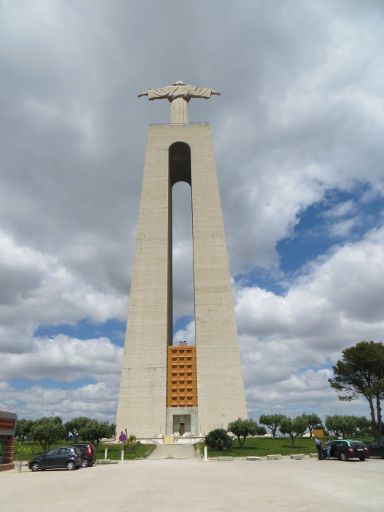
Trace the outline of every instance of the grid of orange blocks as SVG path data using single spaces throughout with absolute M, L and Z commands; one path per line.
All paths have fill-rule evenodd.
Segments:
M 197 406 L 197 390 L 196 367 L 196 350 L 194 346 L 179 345 L 181 346 L 169 346 L 167 354 L 167 407 L 190 407 Z

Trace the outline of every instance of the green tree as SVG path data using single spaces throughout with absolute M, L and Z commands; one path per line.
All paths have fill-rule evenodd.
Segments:
M 303 434 L 307 428 L 307 423 L 305 417 L 300 416 L 293 418 L 285 417 L 281 422 L 280 427 L 280 431 L 284 434 L 288 434 L 291 439 L 291 444 L 293 448 L 295 445 L 295 441 L 298 436 Z
M 376 439 L 382 436 L 382 424 L 381 401 L 384 396 L 384 346 L 382 342 L 366 341 L 362 341 L 353 346 L 342 351 L 342 360 L 339 360 L 333 368 L 334 374 L 334 378 L 329 380 L 331 387 L 337 391 L 340 400 L 350 401 L 362 396 L 368 401 L 369 406 L 373 433 Z
M 15 437 L 22 443 L 24 443 L 27 438 L 31 437 L 32 429 L 34 423 L 32 420 L 22 419 L 21 419 L 16 421 L 15 433 Z
M 336 437 L 341 437 L 345 438 L 352 435 L 356 433 L 358 423 L 358 419 L 356 416 L 340 415 L 335 415 L 331 416 L 327 416 L 325 422 L 327 430 L 334 433 Z
M 210 449 L 221 451 L 232 451 L 232 440 L 225 429 L 214 429 L 205 436 L 205 442 Z
M 90 418 L 86 417 L 76 417 L 66 422 L 64 426 L 66 430 L 67 433 L 71 432 L 73 433 L 75 429 L 78 433 L 90 420 Z
M 81 438 L 83 440 L 89 441 L 98 446 L 102 438 L 109 438 L 113 436 L 115 432 L 115 426 L 111 425 L 107 422 L 98 422 L 97 420 L 91 419 L 84 425 L 78 431 Z
M 367 435 L 371 434 L 372 430 L 372 426 L 370 421 L 364 416 L 360 416 L 362 417 L 357 417 L 356 422 L 357 432 L 355 433 L 362 435 Z
M 286 416 L 282 414 L 274 414 L 270 415 L 261 415 L 259 419 L 259 422 L 264 425 L 265 425 L 271 430 L 272 436 L 274 439 L 276 437 L 276 433 L 280 426 L 282 421 L 286 418 Z
M 229 424 L 227 430 L 232 433 L 237 437 L 239 443 L 239 447 L 243 449 L 245 442 L 246 438 L 250 435 L 254 435 L 258 433 L 259 426 L 254 420 L 250 419 L 243 419 L 239 418 Z
M 45 452 L 49 447 L 50 445 L 59 440 L 65 438 L 65 430 L 63 426 L 62 421 L 60 417 L 44 417 L 35 421 L 31 431 L 33 440 L 39 442 Z
M 310 438 L 313 438 L 312 433 L 314 428 L 320 425 L 321 425 L 321 421 L 320 417 L 316 414 L 315 413 L 311 413 L 309 414 L 303 414 L 302 417 L 305 418 L 307 428 L 308 428 L 310 434 Z

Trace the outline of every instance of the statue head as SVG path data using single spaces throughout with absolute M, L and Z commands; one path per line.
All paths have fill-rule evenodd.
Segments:
M 187 85 L 182 81 L 175 81 L 177 82 L 173 83 L 173 85 Z

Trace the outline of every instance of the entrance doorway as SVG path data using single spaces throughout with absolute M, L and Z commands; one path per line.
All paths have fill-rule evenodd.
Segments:
M 173 415 L 173 434 L 176 435 L 182 436 L 186 433 L 190 433 L 191 431 L 191 415 Z

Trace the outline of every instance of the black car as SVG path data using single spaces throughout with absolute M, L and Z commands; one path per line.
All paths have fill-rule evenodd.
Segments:
M 382 441 L 377 441 L 370 444 L 368 446 L 369 453 L 370 457 L 377 457 L 384 458 L 384 440 L 380 440 Z
M 56 448 L 36 456 L 29 462 L 28 466 L 32 471 L 36 471 L 50 469 L 62 469 L 73 470 L 81 467 L 82 462 L 80 450 L 73 446 L 65 446 Z
M 82 462 L 81 464 L 83 468 L 90 466 L 93 466 L 96 462 L 96 449 L 94 445 L 89 443 L 90 444 L 76 444 L 72 445 L 74 446 L 80 450 L 80 451 Z
M 368 449 L 365 444 L 361 441 L 345 439 L 340 440 L 336 440 L 331 442 L 331 449 L 330 456 L 337 458 L 340 460 L 345 461 L 352 458 L 357 458 L 363 461 L 369 456 Z

